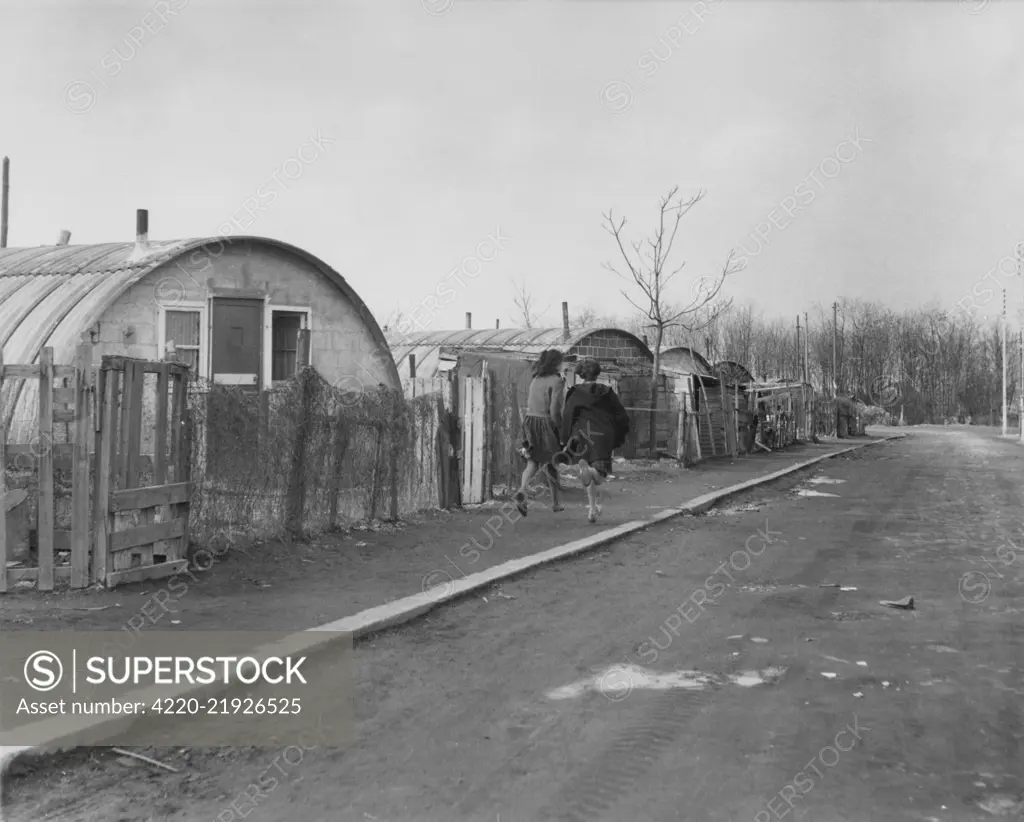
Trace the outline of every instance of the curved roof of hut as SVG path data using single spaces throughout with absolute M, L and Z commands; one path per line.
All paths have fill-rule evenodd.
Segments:
M 745 367 L 734 361 L 721 361 L 714 366 L 714 373 L 720 377 L 724 374 L 727 382 L 735 382 L 739 384 L 749 384 L 755 382 L 753 375 Z
M 624 329 L 597 327 L 571 329 L 566 340 L 563 328 L 517 329 L 471 329 L 424 331 L 405 333 L 392 330 L 385 333 L 395 361 L 404 377 L 408 372 L 403 367 L 410 354 L 415 355 L 417 375 L 433 376 L 445 352 L 456 352 L 460 349 L 510 351 L 533 354 L 552 348 L 566 352 L 590 335 L 602 331 L 613 331 L 631 338 L 653 362 L 653 354 L 643 341 Z
M 673 367 L 683 368 L 690 373 L 695 373 L 707 376 L 712 376 L 714 372 L 712 366 L 701 354 L 691 347 L 683 346 L 672 346 L 662 350 L 661 354 L 662 358 L 669 354 L 676 354 L 681 363 Z M 665 366 L 673 365 L 665 362 Z
M 71 364 L 81 334 L 98 322 L 107 308 L 132 286 L 158 267 L 203 246 L 251 242 L 294 254 L 320 271 L 355 306 L 378 346 L 387 347 L 384 334 L 366 305 L 340 274 L 319 258 L 295 246 L 268 237 L 242 236 L 196 238 L 170 241 L 150 241 L 145 252 L 137 254 L 134 242 L 87 245 L 68 245 L 0 249 L 0 348 L 5 363 L 36 364 L 44 347 L 53 347 L 56 364 Z M 5 385 L 0 400 L 0 410 L 6 409 L 9 424 L 16 404 L 8 398 L 29 381 L 16 380 Z M 397 368 L 392 376 L 399 382 Z

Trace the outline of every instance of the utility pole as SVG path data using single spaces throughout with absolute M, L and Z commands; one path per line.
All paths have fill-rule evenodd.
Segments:
M 9 157 L 4 157 L 2 161 L 2 191 L 0 191 L 0 248 L 7 248 L 9 209 Z
M 798 313 L 796 320 L 796 344 L 797 372 L 800 372 L 800 363 L 802 356 L 801 333 L 800 317 Z
M 809 324 L 807 311 L 804 315 L 804 326 L 805 330 L 804 341 L 803 376 L 804 382 L 807 383 L 809 378 Z
M 1002 333 L 1001 337 L 1002 347 L 1002 436 L 1007 436 L 1007 366 L 1006 356 L 1007 352 L 1006 290 L 1002 289 L 1003 300 L 1002 317 Z
M 833 397 L 837 399 L 839 386 L 838 382 L 837 363 L 837 318 L 838 302 L 833 302 L 833 325 L 832 344 L 833 388 Z

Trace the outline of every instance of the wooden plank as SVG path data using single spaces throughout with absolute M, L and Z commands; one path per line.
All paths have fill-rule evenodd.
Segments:
M 77 392 L 76 388 L 73 384 L 72 386 L 60 387 L 54 389 L 54 403 L 59 406 L 64 405 L 72 405 L 76 403 L 77 399 Z
M 187 568 L 188 560 L 183 559 L 166 562 L 159 564 L 113 572 L 107 576 L 106 587 L 111 588 L 124 584 L 165 578 L 183 573 Z
M 9 364 L 5 366 L 4 375 L 6 379 L 38 379 L 40 375 L 40 365 Z
M 94 550 L 92 573 L 94 581 L 103 583 L 107 574 L 109 536 L 112 524 L 112 518 L 109 512 L 110 494 L 114 469 L 114 460 L 117 443 L 116 431 L 119 372 L 114 370 L 100 369 L 98 392 L 101 393 L 99 423 L 101 427 L 99 441 L 95 456 L 95 471 L 96 483 L 94 505 Z
M 76 418 L 74 409 L 57 409 L 52 411 L 52 420 L 56 423 L 66 424 L 74 422 Z
M 53 375 L 55 379 L 69 379 L 73 380 L 75 377 L 76 367 L 73 365 L 53 365 Z M 51 354 L 51 361 L 52 359 L 52 352 Z
M 113 553 L 151 544 L 158 541 L 179 538 L 184 532 L 184 522 L 179 517 L 165 522 L 160 522 L 114 532 L 111 536 L 109 550 Z
M 133 463 L 131 457 L 132 437 L 132 419 L 134 415 L 133 401 L 135 394 L 134 388 L 136 381 L 136 365 L 134 361 L 127 361 L 123 373 L 120 403 L 119 438 L 119 449 L 117 465 L 117 489 L 125 489 L 135 486 L 130 476 Z
M 79 344 L 76 353 L 76 420 L 74 450 L 74 463 L 72 473 L 72 530 L 71 561 L 72 567 L 71 588 L 86 588 L 89 583 L 89 564 L 91 543 L 90 534 L 90 522 L 89 441 L 91 432 L 89 414 L 91 407 L 91 344 Z
M 191 482 L 181 482 L 141 488 L 120 490 L 110 493 L 109 508 L 111 513 L 150 508 L 158 506 L 178 504 L 189 500 L 191 489 Z
M 22 581 L 30 581 L 38 583 L 39 568 L 12 568 L 6 570 L 6 581 L 7 587 L 11 587 Z M 71 577 L 71 566 L 58 566 L 53 571 L 53 576 L 56 581 L 63 582 L 68 582 Z
M 482 420 L 481 487 L 481 501 L 492 499 L 493 479 L 494 434 L 493 427 L 493 408 L 494 402 L 492 380 L 487 360 L 483 360 L 481 366 L 482 383 L 481 387 L 482 397 Z
M 7 591 L 7 577 L 5 572 L 8 555 L 6 517 L 6 507 L 4 503 L 6 491 L 6 415 L 0 407 L 0 594 Z M 0 344 L 0 397 L 3 397 L 3 387 L 6 371 L 3 359 L 3 346 Z
M 39 442 L 43 444 L 39 459 L 39 475 L 37 541 L 38 565 L 39 569 L 38 588 L 42 591 L 52 591 L 54 586 L 53 567 L 53 537 L 55 512 L 54 501 L 53 453 L 51 445 L 53 441 L 53 383 L 54 375 L 52 347 L 45 347 L 41 353 L 40 363 L 39 414 Z
M 461 449 L 462 461 L 461 468 L 462 500 L 463 504 L 475 502 L 472 487 L 473 459 L 473 405 L 474 395 L 472 379 L 467 377 L 465 380 L 464 391 L 462 395 L 462 436 Z
M 473 408 L 474 414 L 473 421 L 475 430 L 474 437 L 474 453 L 473 457 L 474 471 L 474 502 L 481 503 L 485 501 L 484 490 L 484 464 L 486 436 L 486 420 L 485 413 L 486 405 L 484 395 L 484 380 L 480 378 L 474 382 L 474 401 Z
M 180 460 L 176 469 L 175 478 L 181 482 L 188 483 L 191 489 L 192 426 L 188 411 L 188 398 L 187 389 L 188 371 L 175 377 L 175 393 L 173 398 L 178 407 L 178 416 L 181 422 L 180 429 L 177 433 L 180 443 L 179 453 Z M 190 520 L 190 495 L 186 500 L 176 506 L 171 506 L 171 514 L 181 522 L 183 527 L 176 559 L 182 560 L 187 557 L 190 540 L 189 526 Z
M 13 463 L 16 456 L 27 455 L 34 461 L 39 455 L 41 449 L 39 443 L 32 444 L 8 444 L 6 450 L 8 462 Z M 52 444 L 50 449 L 55 459 L 63 459 L 72 460 L 74 453 L 74 445 L 71 443 L 59 443 Z
M 167 480 L 167 404 L 170 375 L 165 362 L 157 374 L 157 415 L 156 428 L 154 432 L 154 442 L 153 481 L 154 485 L 163 485 Z
M 131 389 L 131 410 L 129 430 L 128 478 L 130 484 L 124 487 L 136 487 L 140 482 L 141 443 L 143 405 L 143 393 L 145 382 L 145 373 L 138 362 L 134 363 L 133 379 Z
M 174 473 L 175 482 L 182 482 L 188 480 L 185 471 L 190 456 L 188 442 L 186 436 L 187 396 L 187 386 L 185 377 L 178 375 L 173 377 L 173 387 L 171 401 L 171 420 L 169 434 L 171 441 L 171 467 Z

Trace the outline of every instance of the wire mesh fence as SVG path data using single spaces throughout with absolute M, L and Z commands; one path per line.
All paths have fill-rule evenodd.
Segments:
M 190 530 L 194 543 L 202 545 L 225 537 L 233 541 L 284 537 L 305 538 L 366 520 L 398 518 L 411 512 L 438 505 L 437 435 L 441 397 L 432 394 L 407 400 L 401 392 L 382 389 L 355 394 L 332 387 L 312 369 L 305 369 L 293 380 L 272 391 L 261 392 L 206 382 L 197 383 L 190 396 L 188 422 L 190 430 L 193 489 Z

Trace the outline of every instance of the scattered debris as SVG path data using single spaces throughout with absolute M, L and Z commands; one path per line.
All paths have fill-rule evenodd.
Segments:
M 752 637 L 751 640 L 752 642 L 762 644 L 770 642 L 768 639 L 760 637 Z
M 890 686 L 890 682 L 888 681 L 883 681 L 882 684 L 883 688 L 887 688 Z
M 65 607 L 56 606 L 56 610 L 65 611 L 100 611 L 112 607 L 109 605 L 99 606 L 87 607 L 83 606 L 77 607 L 73 606 Z
M 845 664 L 850 664 L 849 661 L 831 656 L 825 655 L 824 654 L 824 658 L 833 661 Z
M 745 635 L 732 635 L 727 638 L 728 640 L 732 640 L 743 639 Z
M 845 592 L 857 591 L 858 589 L 855 587 L 840 587 L 840 591 Z
M 957 653 L 959 652 L 955 649 L 945 645 L 936 645 L 934 644 L 926 646 L 931 650 L 936 652 L 945 653 Z
M 825 492 L 821 492 L 809 489 L 797 489 L 795 493 L 799 496 L 810 497 L 831 497 L 838 498 L 839 495 Z
M 367 546 L 368 543 L 364 541 L 360 541 L 360 542 L 355 543 L 355 547 L 363 547 Z
M 809 638 L 805 638 L 806 643 L 807 642 L 811 642 L 815 641 L 814 638 L 813 638 L 807 637 Z
M 886 607 L 908 610 L 914 610 L 914 600 L 913 596 L 908 596 L 898 600 L 893 601 L 887 600 L 883 600 L 879 601 L 879 604 Z
M 839 583 L 823 583 L 818 586 L 824 588 L 839 588 L 841 587 Z
M 863 697 L 863 693 L 861 692 L 857 692 L 852 695 L 856 698 L 861 698 Z
M 171 624 L 181 624 L 181 620 L 170 620 Z
M 868 663 L 865 661 L 858 661 L 855 663 L 859 666 L 864 667 L 868 667 Z
M 179 773 L 178 769 L 172 766 L 149 757 L 120 748 L 114 747 L 112 751 L 124 757 L 138 760 L 174 773 Z
M 838 484 L 846 482 L 846 480 L 840 479 L 835 479 L 822 476 L 823 477 L 816 477 L 807 481 L 811 484 Z
M 822 676 L 829 680 L 833 680 L 837 678 L 837 674 L 830 672 L 822 672 Z
M 995 796 L 979 803 L 979 807 L 991 814 L 996 815 L 1009 815 L 1018 811 L 1024 807 L 1024 803 L 1017 802 L 1014 798 L 1007 796 Z
M 23 563 L 20 561 L 9 561 L 5 564 L 7 568 L 14 568 L 19 566 Z

